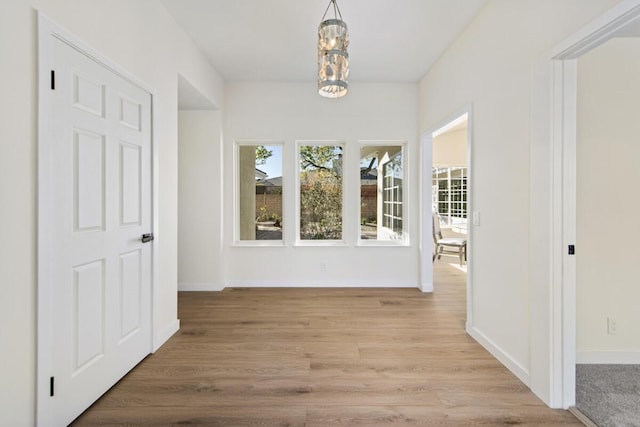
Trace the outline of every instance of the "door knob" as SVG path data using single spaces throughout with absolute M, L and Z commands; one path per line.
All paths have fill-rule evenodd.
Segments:
M 150 242 L 154 240 L 154 236 L 153 233 L 145 233 L 147 234 L 143 234 L 141 239 L 142 243 L 146 243 Z

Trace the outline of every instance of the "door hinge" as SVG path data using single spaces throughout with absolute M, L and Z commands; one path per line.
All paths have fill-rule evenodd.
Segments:
M 575 245 L 568 245 L 568 254 L 571 255 L 575 255 Z
M 51 90 L 55 90 L 55 70 L 51 70 L 50 77 L 51 75 Z
M 50 397 L 53 397 L 54 395 L 54 376 L 50 377 Z

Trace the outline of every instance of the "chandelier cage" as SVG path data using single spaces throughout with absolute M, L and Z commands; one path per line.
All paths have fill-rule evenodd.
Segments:
M 349 64 L 349 57 L 347 49 L 349 44 L 349 34 L 347 24 L 343 21 L 341 13 L 335 0 L 330 0 L 321 22 L 318 28 L 318 92 L 321 96 L 331 98 L 338 98 L 347 94 L 348 90 Z M 330 19 L 325 19 L 327 14 L 333 5 L 334 18 Z

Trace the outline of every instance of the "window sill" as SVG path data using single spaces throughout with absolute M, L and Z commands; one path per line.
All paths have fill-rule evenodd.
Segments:
M 230 246 L 235 247 L 284 247 L 285 245 L 283 240 L 256 240 L 252 241 L 246 240 L 248 241 L 236 241 Z
M 344 240 L 297 240 L 294 246 L 299 247 L 346 247 L 348 246 Z
M 411 243 L 407 240 L 357 240 L 357 247 L 409 247 Z

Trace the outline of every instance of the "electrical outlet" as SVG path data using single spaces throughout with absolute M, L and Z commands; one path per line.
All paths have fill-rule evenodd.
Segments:
M 610 335 L 616 335 L 617 333 L 617 323 L 616 319 L 612 317 L 608 317 L 607 320 L 607 333 Z
M 326 271 L 327 269 L 327 264 L 325 262 L 321 262 L 320 265 L 320 270 L 322 271 Z

